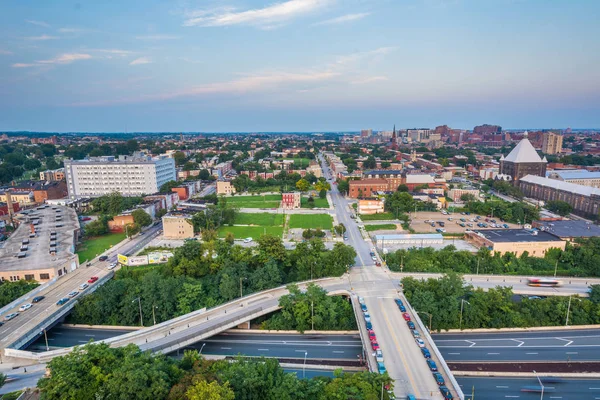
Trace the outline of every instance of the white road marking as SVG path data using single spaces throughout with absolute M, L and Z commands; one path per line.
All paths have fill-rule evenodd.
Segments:
M 231 350 L 231 348 L 229 347 L 221 347 L 222 350 Z
M 476 343 L 468 340 L 465 340 L 465 342 L 472 344 L 468 347 L 472 347 L 476 345 Z
M 460 355 L 460 353 L 447 353 L 450 355 Z
M 496 388 L 508 388 L 508 386 L 496 386 Z
M 259 351 L 269 351 L 269 349 L 256 349 Z
M 345 352 L 343 351 L 333 351 L 333 353 L 343 354 Z
M 578 352 L 566 352 L 566 354 L 578 354 Z
M 539 353 L 535 352 L 530 352 L 532 353 L 525 353 L 528 355 L 536 355 Z
M 498 355 L 501 353 L 487 353 L 487 355 Z
M 520 347 L 524 345 L 525 343 L 525 342 L 515 339 L 511 339 L 511 340 L 519 343 L 520 344 L 516 347 Z

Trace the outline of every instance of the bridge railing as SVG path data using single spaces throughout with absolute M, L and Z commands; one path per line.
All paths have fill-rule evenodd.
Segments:
M 71 311 L 76 304 L 78 299 L 76 298 L 70 301 L 66 304 L 57 308 L 57 310 L 36 325 L 14 342 L 8 345 L 7 348 L 19 349 L 42 334 L 43 329 L 46 329 L 59 319 Z M 93 285 L 92 285 L 85 291 L 81 295 L 82 297 L 90 294 L 97 290 L 102 284 L 111 279 L 115 272 L 111 271 L 108 274 L 101 278 Z

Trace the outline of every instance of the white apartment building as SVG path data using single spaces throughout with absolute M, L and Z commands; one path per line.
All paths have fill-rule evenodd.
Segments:
M 112 156 L 96 157 L 80 160 L 70 160 L 64 161 L 69 198 L 72 199 L 101 196 L 115 192 L 119 192 L 125 196 L 137 196 L 156 193 L 163 184 L 176 179 L 175 160 L 166 156 L 153 157 L 142 155 L 122 156 L 117 157 Z

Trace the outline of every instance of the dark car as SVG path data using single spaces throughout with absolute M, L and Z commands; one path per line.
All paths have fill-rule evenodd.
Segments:
M 406 308 L 402 305 L 400 305 L 399 308 L 401 312 L 406 312 Z
M 403 305 L 403 303 L 400 299 L 396 299 L 394 300 L 398 307 L 399 306 Z
M 437 384 L 440 386 L 444 385 L 445 383 L 445 381 L 442 374 L 438 372 L 434 372 L 433 375 L 435 379 Z
M 409 329 L 413 330 L 416 329 L 414 322 L 410 321 L 407 321 L 407 326 L 408 324 Z
M 99 261 L 106 261 L 108 258 L 108 256 L 104 255 L 99 257 Z
M 71 299 L 67 298 L 61 298 L 56 304 L 59 306 L 61 306 L 68 302 Z
M 421 348 L 421 351 L 423 355 L 426 359 L 430 359 L 431 357 L 431 355 L 428 349 L 426 348 Z
M 37 296 L 32 299 L 32 303 L 37 303 L 41 301 L 46 297 L 44 296 Z
M 440 391 L 442 395 L 443 395 L 445 400 L 452 400 L 453 398 L 453 397 L 449 389 L 445 386 L 440 386 Z
M 438 370 L 435 361 L 431 360 L 432 359 L 427 359 L 427 363 L 430 370 L 434 372 Z
M 366 322 L 366 325 L 367 329 L 371 330 L 373 329 L 372 324 L 371 322 Z

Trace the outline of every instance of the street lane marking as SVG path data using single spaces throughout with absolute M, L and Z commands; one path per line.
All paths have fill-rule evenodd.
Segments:
M 566 354 L 578 354 L 578 352 L 566 352 Z
M 498 355 L 501 353 L 487 353 L 487 355 Z
M 221 347 L 222 350 L 231 350 L 231 348 L 229 347 Z
M 269 351 L 269 349 L 256 349 L 259 351 Z
M 525 343 L 525 342 L 515 339 L 511 339 L 511 340 L 519 343 L 520 344 L 516 347 L 520 347 L 524 345 Z
M 345 352 L 343 351 L 333 351 L 333 353 L 343 354 Z
M 450 355 L 460 355 L 460 353 L 447 353 Z
M 508 386 L 496 386 L 496 388 L 508 388 Z
M 538 353 L 536 352 L 529 352 L 531 353 L 526 353 L 526 355 L 538 355 Z
M 304 353 L 308 351 L 304 350 L 295 350 L 295 352 L 300 352 Z

